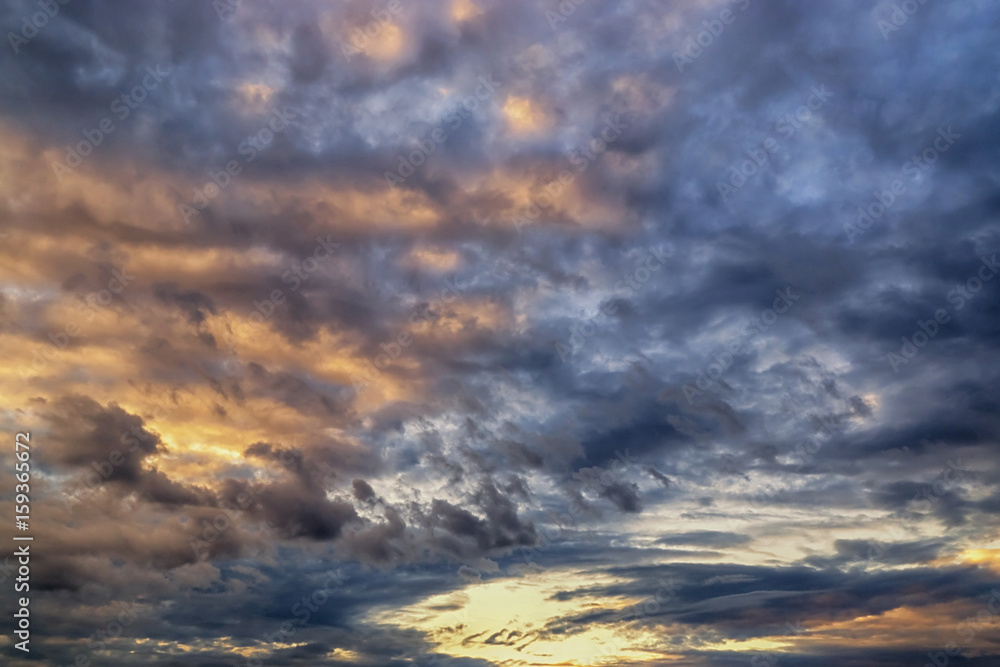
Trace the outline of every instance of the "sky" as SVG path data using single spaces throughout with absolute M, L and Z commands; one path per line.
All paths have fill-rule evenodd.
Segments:
M 33 539 L 0 550 L 4 665 L 80 666 L 703 667 L 996 665 L 1000 651 L 1000 224 L 1000 6 L 987 0 L 617 0 L 2 0 L 0 8 L 0 426 L 0 522 Z M 15 529 L 15 433 L 30 433 L 30 528 Z M 30 595 L 30 653 L 19 649 L 12 613 Z M 15 594 L 16 546 L 30 544 L 30 591 Z

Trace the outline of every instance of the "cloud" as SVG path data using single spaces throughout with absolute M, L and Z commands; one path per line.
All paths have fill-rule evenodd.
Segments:
M 222 17 L 211 2 L 151 0 L 141 8 L 98 0 L 72 0 L 1 62 L 0 343 L 10 361 L 0 372 L 8 432 L 32 431 L 32 504 L 39 556 L 32 561 L 32 592 L 50 661 L 69 664 L 118 603 L 137 599 L 148 614 L 99 657 L 109 665 L 174 663 L 158 646 L 185 646 L 184 664 L 212 666 L 257 653 L 275 665 L 341 664 L 406 665 L 438 654 L 442 664 L 467 666 L 591 658 L 525 645 L 529 632 L 506 619 L 475 630 L 459 618 L 442 627 L 406 612 L 424 601 L 477 618 L 477 592 L 500 582 L 529 596 L 539 581 L 566 580 L 565 589 L 531 610 L 534 635 L 579 643 L 606 629 L 621 641 L 617 664 L 646 658 L 695 665 L 745 664 L 761 646 L 782 646 L 789 664 L 914 664 L 955 639 L 942 631 L 977 613 L 996 581 L 987 564 L 968 566 L 998 532 L 998 286 L 990 270 L 997 248 L 996 7 L 978 0 L 964 6 L 925 4 L 887 35 L 893 3 L 581 3 L 572 11 L 519 0 L 405 3 L 235 2 Z M 321 581 L 320 564 L 342 566 L 354 576 L 285 643 L 264 640 Z M 4 35 L 20 35 L 41 10 L 37 2 L 16 0 L 0 9 Z M 641 613 L 663 576 L 678 581 L 677 593 L 655 613 Z M 1000 649 L 981 632 L 963 661 L 980 665 Z M 399 611 L 397 625 L 371 621 L 385 607 Z M 787 633 L 799 617 L 816 637 Z M 864 234 L 848 233 L 871 210 Z

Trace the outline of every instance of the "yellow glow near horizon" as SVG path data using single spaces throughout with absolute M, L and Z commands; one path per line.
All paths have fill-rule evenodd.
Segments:
M 649 630 L 628 630 L 625 638 L 620 624 L 606 625 L 591 623 L 572 635 L 542 632 L 547 624 L 589 609 L 622 609 L 641 600 L 635 599 L 614 601 L 585 595 L 564 601 L 552 599 L 558 592 L 592 586 L 619 583 L 617 578 L 590 573 L 541 571 L 516 578 L 470 585 L 459 591 L 432 596 L 407 609 L 394 608 L 375 612 L 370 619 L 378 623 L 413 628 L 426 633 L 429 641 L 436 644 L 436 652 L 453 656 L 488 660 L 501 664 L 518 664 L 538 666 L 593 667 L 618 664 L 626 660 L 640 664 L 662 662 L 669 654 L 632 646 L 657 646 L 664 638 Z
M 963 562 L 986 566 L 996 572 L 1000 572 L 1000 549 L 972 549 L 962 552 L 957 559 Z

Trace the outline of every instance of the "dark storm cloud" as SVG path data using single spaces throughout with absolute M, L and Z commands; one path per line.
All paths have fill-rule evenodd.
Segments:
M 793 619 L 806 625 L 878 614 L 903 606 L 913 608 L 979 597 L 998 581 L 994 573 L 976 568 L 958 568 L 939 570 L 923 568 L 894 572 L 854 573 L 806 568 L 771 568 L 728 565 L 701 565 L 677 564 L 638 569 L 644 574 L 627 584 L 583 588 L 568 593 L 563 599 L 598 594 L 612 598 L 625 595 L 641 599 L 649 597 L 663 581 L 671 581 L 671 595 L 662 601 L 653 612 L 637 610 L 635 615 L 645 624 L 678 623 L 691 626 L 693 631 L 718 631 L 731 638 L 759 637 L 783 629 L 785 623 Z M 601 610 L 561 619 L 546 631 L 556 631 L 571 624 L 616 622 L 629 615 L 619 611 Z M 613 569 L 615 573 L 629 575 L 629 569 Z
M 182 291 L 177 289 L 177 285 L 163 284 L 154 287 L 154 292 L 158 298 L 177 307 L 185 313 L 192 324 L 197 325 L 204 321 L 206 311 L 215 315 L 216 309 L 211 299 L 197 290 Z
M 364 480 L 360 479 L 355 479 L 352 483 L 355 498 L 360 501 L 368 503 L 374 501 L 377 496 L 371 485 Z
M 358 518 L 353 504 L 343 500 L 327 498 L 323 481 L 310 477 L 285 479 L 262 485 L 251 485 L 233 480 L 227 494 L 235 497 L 241 492 L 258 501 L 249 511 L 276 528 L 286 539 L 303 537 L 313 540 L 332 540 L 340 535 L 345 525 Z
M 55 446 L 47 449 L 45 456 L 54 463 L 82 467 L 87 466 L 96 460 L 109 459 L 113 451 L 127 448 L 136 455 L 125 458 L 123 463 L 117 466 L 112 478 L 133 481 L 140 477 L 142 458 L 157 451 L 163 445 L 159 436 L 146 430 L 142 417 L 130 414 L 117 405 L 102 406 L 92 399 L 82 396 L 67 396 L 59 399 L 48 409 L 48 417 L 52 426 Z
M 610 500 L 620 511 L 631 513 L 637 513 L 641 511 L 641 503 L 638 492 L 638 487 L 633 483 L 613 483 L 604 487 L 600 492 L 601 497 Z
M 124 492 L 134 490 L 149 501 L 171 505 L 197 505 L 214 503 L 214 495 L 206 489 L 185 486 L 174 481 L 154 468 L 146 469 L 144 459 L 165 449 L 159 435 L 148 431 L 142 418 L 127 412 L 117 405 L 102 406 L 92 399 L 82 396 L 64 396 L 57 401 L 46 411 L 56 445 L 47 449 L 43 457 L 56 466 L 69 466 L 76 469 L 78 474 L 86 479 L 86 487 L 95 488 L 105 481 L 123 487 Z
M 486 515 L 482 518 L 445 500 L 435 500 L 425 521 L 429 527 L 443 528 L 449 535 L 440 537 L 435 541 L 440 548 L 461 558 L 476 553 L 468 547 L 473 546 L 482 554 L 497 549 L 508 550 L 513 547 L 533 545 L 537 539 L 535 529 L 532 523 L 524 521 L 518 516 L 515 503 L 501 492 L 492 481 L 484 480 L 470 499 Z
M 905 565 L 930 562 L 936 559 L 945 546 L 944 542 L 937 540 L 930 540 L 908 543 L 886 545 L 864 540 L 837 540 L 834 545 L 837 555 L 830 559 L 808 559 L 809 563 L 819 567 L 840 564 L 852 564 L 876 561 L 881 563 Z

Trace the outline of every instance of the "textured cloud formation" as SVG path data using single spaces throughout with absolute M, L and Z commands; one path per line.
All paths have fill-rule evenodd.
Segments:
M 32 655 L 7 647 L 10 664 L 197 665 L 768 665 L 993 665 L 1000 654 L 1000 465 L 1000 346 L 998 10 L 993 3 L 710 0 L 534 3 L 517 0 L 241 1 L 10 0 L 0 10 L 6 51 L 0 63 L 0 335 L 4 433 L 32 431 Z M 13 495 L 6 485 L 0 517 L 13 524 Z M 112 637 L 106 628 L 126 610 L 135 619 Z

